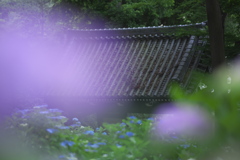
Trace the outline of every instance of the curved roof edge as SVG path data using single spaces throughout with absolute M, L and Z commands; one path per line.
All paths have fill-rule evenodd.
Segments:
M 156 26 L 146 27 L 126 28 L 119 28 L 99 29 L 89 29 L 71 30 L 67 30 L 67 35 L 79 37 L 102 37 L 120 36 L 124 36 L 143 35 L 172 35 L 177 31 L 175 30 L 182 29 L 195 28 L 197 29 L 205 27 L 207 25 L 206 22 L 200 22 L 202 23 L 190 24 L 181 25 L 163 26 Z

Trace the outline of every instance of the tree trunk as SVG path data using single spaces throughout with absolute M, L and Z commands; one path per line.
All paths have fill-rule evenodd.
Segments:
M 220 7 L 218 1 L 219 0 L 206 0 L 206 8 L 208 21 L 208 25 L 210 42 L 210 49 L 211 53 L 212 65 L 213 69 L 215 69 L 221 65 L 224 64 L 225 60 L 224 43 L 224 31 L 222 17 Z

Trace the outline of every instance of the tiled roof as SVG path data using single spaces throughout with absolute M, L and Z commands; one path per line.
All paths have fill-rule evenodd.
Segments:
M 66 48 L 63 53 L 59 55 L 59 61 L 55 62 L 65 66 L 62 72 L 64 78 L 49 89 L 46 94 L 48 96 L 70 96 L 82 98 L 134 98 L 138 97 L 153 98 L 167 98 L 169 90 L 168 86 L 171 81 L 175 80 L 186 86 L 189 82 L 190 72 L 196 67 L 201 53 L 196 48 L 197 45 L 203 45 L 202 41 L 199 37 L 193 36 L 175 37 L 174 34 L 177 29 L 183 29 L 194 28 L 199 29 L 205 25 L 199 22 L 199 24 L 189 25 L 158 27 L 126 28 L 113 29 L 83 30 L 72 30 L 67 32 L 64 36 L 62 45 Z

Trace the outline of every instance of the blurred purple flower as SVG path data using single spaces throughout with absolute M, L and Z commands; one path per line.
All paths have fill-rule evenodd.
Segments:
M 169 103 L 171 104 L 166 104 L 164 105 L 169 105 L 170 109 L 164 110 L 168 112 L 166 113 L 171 113 L 171 115 L 169 116 L 164 116 L 157 124 L 158 131 L 161 135 L 175 133 L 176 135 L 180 134 L 181 135 L 188 135 L 192 136 L 197 135 L 204 135 L 208 132 L 209 133 L 211 126 L 210 116 L 207 115 L 204 111 L 199 109 L 195 106 L 191 106 L 182 104 L 177 104 Z

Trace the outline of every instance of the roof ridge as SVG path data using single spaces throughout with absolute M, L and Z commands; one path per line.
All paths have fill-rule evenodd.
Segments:
M 154 26 L 140 27 L 136 27 L 120 28 L 111 28 L 95 29 L 68 29 L 68 31 L 110 31 L 115 30 L 113 31 L 119 30 L 117 31 L 122 30 L 131 30 L 144 29 L 159 28 L 157 29 L 166 28 L 174 28 L 189 27 L 194 27 L 192 26 L 201 27 L 206 26 L 206 22 L 201 22 L 201 23 L 185 24 L 175 25 L 161 26 L 163 25 L 159 26 Z
M 206 25 L 205 21 L 200 23 L 184 25 L 163 26 L 161 26 L 143 27 L 131 28 L 122 28 L 102 29 L 91 29 L 71 30 L 67 30 L 65 33 L 71 37 L 84 38 L 93 38 L 100 37 L 100 38 L 112 37 L 116 38 L 117 37 L 128 37 L 137 36 L 158 35 L 162 36 L 163 35 L 173 35 L 179 30 L 183 29 L 187 30 L 191 28 L 199 29 L 205 27 Z M 62 36 L 62 31 L 61 34 Z

